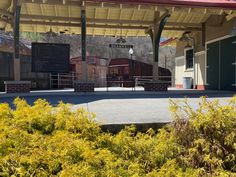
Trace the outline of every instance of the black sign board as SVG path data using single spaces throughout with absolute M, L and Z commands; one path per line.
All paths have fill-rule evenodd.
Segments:
M 37 72 L 56 73 L 68 73 L 70 69 L 70 45 L 68 44 L 64 44 L 44 43 L 32 43 L 32 72 Z
M 133 45 L 121 44 L 109 44 L 109 47 L 112 48 L 133 48 Z

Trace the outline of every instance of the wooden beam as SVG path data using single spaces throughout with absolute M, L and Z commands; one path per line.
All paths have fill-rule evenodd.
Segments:
M 93 18 L 87 18 L 87 23 L 96 23 L 115 24 L 123 24 L 138 25 L 142 25 L 149 26 L 153 25 L 153 21 L 137 20 L 124 20 L 106 19 L 100 19 L 96 18 L 92 19 Z M 82 20 L 78 17 L 70 17 L 52 16 L 33 15 L 22 14 L 21 17 L 22 21 L 23 19 L 28 20 L 41 20 L 56 21 L 60 21 L 69 22 L 73 23 L 73 22 L 77 23 L 81 21 Z M 191 23 L 173 22 L 167 22 L 166 26 L 174 26 L 193 27 L 201 27 L 201 24 L 195 23 Z M 95 9 L 95 13 L 96 15 L 96 11 Z
M 202 36 L 202 46 L 205 47 L 206 37 L 206 24 L 204 23 L 202 23 L 202 34 L 201 32 Z
M 164 11 L 168 10 L 171 12 L 182 12 L 187 14 L 189 13 L 189 9 L 191 8 L 191 13 L 198 14 L 200 10 L 203 14 L 206 8 L 202 8 L 198 7 L 198 8 L 187 7 L 176 7 L 172 5 L 159 5 L 158 7 L 153 5 L 142 5 L 142 8 L 140 8 L 140 5 L 136 4 L 125 4 L 113 3 L 99 2 L 85 1 L 85 6 L 88 7 L 94 8 L 97 7 L 109 8 L 116 9 L 134 9 L 139 10 L 137 9 L 156 11 L 157 8 L 160 11 Z M 69 1 L 67 0 L 65 4 L 64 5 L 64 0 L 48 0 L 45 2 L 44 2 L 41 0 L 22 0 L 24 4 L 25 3 L 44 4 L 53 5 L 70 6 L 79 7 L 81 6 L 80 1 Z M 227 11 L 227 12 L 231 9 L 223 9 L 211 8 L 207 8 L 206 14 L 219 14 L 223 12 Z
M 57 0 L 22 0 L 24 4 L 25 3 L 28 3 L 41 4 L 55 5 L 59 5 L 72 6 L 81 6 L 81 4 L 77 1 L 73 1 Z
M 58 16 L 58 13 L 57 6 L 54 6 L 55 15 Z M 60 29 L 59 31 L 59 27 L 57 27 L 57 31 L 59 34 Z M 69 7 L 69 6 L 68 5 L 68 7 Z
M 108 20 L 110 17 L 110 10 L 109 7 L 107 11 L 107 15 L 106 19 Z
M 79 27 L 82 25 L 79 23 L 66 23 L 52 22 L 34 21 L 23 21 L 22 19 L 21 23 L 22 25 L 26 24 L 31 25 L 38 25 L 55 26 L 72 27 Z M 91 24 L 87 24 L 87 27 L 90 28 L 102 28 L 115 29 L 119 28 L 124 29 L 144 30 L 148 28 L 149 27 L 143 26 L 123 26 L 117 27 L 117 25 L 105 25 Z M 201 31 L 201 28 L 197 27 L 166 27 L 165 30 L 182 31 L 190 30 L 191 31 Z
M 30 14 L 30 12 L 27 4 L 25 4 L 25 8 L 27 12 L 27 14 Z M 34 26 L 32 26 L 32 30 L 35 31 L 34 28 Z
M 97 14 L 97 8 L 94 8 L 94 20 L 96 18 Z M 95 35 L 95 29 L 93 29 L 93 38 Z M 103 5 L 103 4 L 102 3 L 102 5 Z
M 164 30 L 167 31 L 199 31 L 199 32 L 203 29 L 196 27 L 188 27 L 184 28 L 178 27 L 164 27 Z
M 230 14 L 226 16 L 227 21 L 229 21 L 235 17 L 236 17 L 236 14 L 234 13 Z
M 42 4 L 39 4 L 40 10 L 42 15 L 40 16 L 44 16 L 43 9 L 42 8 Z M 44 26 L 44 27 L 46 31 L 46 26 Z
M 122 16 L 122 7 L 120 10 L 119 20 L 121 20 Z
M 131 20 L 133 20 L 135 16 L 135 10 L 134 8 L 131 18 Z

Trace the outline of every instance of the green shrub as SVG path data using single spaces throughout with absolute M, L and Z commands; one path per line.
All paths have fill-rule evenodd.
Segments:
M 71 105 L 61 103 L 56 107 L 51 106 L 47 101 L 39 99 L 31 107 L 23 100 L 17 98 L 14 102 L 16 109 L 11 109 L 8 104 L 0 104 L 0 176 L 62 176 L 66 177 L 70 176 L 95 177 L 115 177 L 119 176 L 126 177 L 137 177 L 180 176 L 184 177 L 195 176 L 236 176 L 236 97 L 233 97 L 226 106 L 222 106 L 216 101 L 210 102 L 205 98 L 203 98 L 197 110 L 192 110 L 187 101 L 181 102 L 170 101 L 170 107 L 174 118 L 174 122 L 157 131 L 151 129 L 144 133 L 138 132 L 134 126 L 127 127 L 114 135 L 101 131 L 99 124 L 94 121 L 95 116 L 82 109 L 74 111 L 70 109 Z

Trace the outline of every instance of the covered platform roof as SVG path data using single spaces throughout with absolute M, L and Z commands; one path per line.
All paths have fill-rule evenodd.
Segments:
M 21 0 L 22 4 L 20 27 L 20 31 L 31 32 L 39 32 L 43 33 L 48 32 L 51 30 L 56 33 L 79 34 L 81 33 L 81 22 L 80 15 L 81 6 L 84 5 L 86 9 L 87 27 L 87 34 L 95 36 L 97 35 L 110 36 L 148 36 L 145 32 L 148 29 L 153 27 L 157 12 L 161 15 L 168 11 L 171 15 L 165 27 L 162 36 L 169 38 L 172 37 L 179 37 L 185 30 L 197 31 L 201 31 L 202 25 L 211 15 L 226 15 L 228 20 L 236 16 L 236 2 L 232 0 L 150 0 L 87 0 L 83 1 L 79 0 Z M 0 0 L 0 27 L 5 29 L 7 31 L 11 31 L 13 22 L 13 0 Z

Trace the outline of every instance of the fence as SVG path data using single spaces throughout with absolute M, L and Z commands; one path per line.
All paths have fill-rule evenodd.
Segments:
M 153 80 L 153 76 L 134 76 L 135 86 L 144 86 L 144 83 L 147 82 L 152 82 Z M 174 81 L 173 83 L 174 79 L 174 76 L 158 76 L 159 79 L 158 80 L 162 82 L 166 82 L 170 84 L 170 86 L 174 87 L 172 86 L 174 86 Z
M 67 74 L 63 73 L 60 73 L 56 74 L 50 74 L 49 77 L 50 86 L 51 90 L 53 88 L 73 88 L 74 84 L 74 82 L 80 78 L 81 78 L 81 74 L 75 73 L 71 73 Z
M 127 87 L 132 88 L 132 91 L 135 91 L 135 87 L 140 86 L 145 86 L 143 85 L 147 82 L 152 82 L 153 80 L 153 76 L 135 76 L 128 79 L 124 80 L 123 80 L 120 78 L 118 78 L 110 80 L 108 78 L 107 83 L 107 90 L 108 92 L 108 88 L 111 87 L 115 86 L 118 87 Z M 157 79 L 161 82 L 169 83 L 169 86 L 173 87 L 174 85 L 174 76 L 159 76 L 158 78 L 160 79 Z

